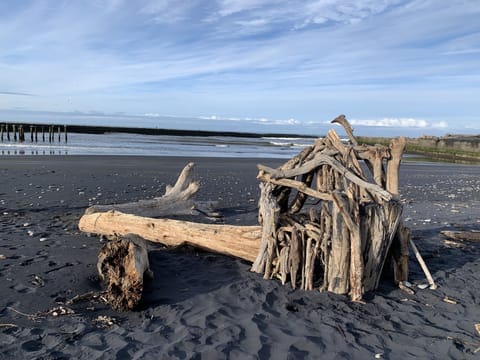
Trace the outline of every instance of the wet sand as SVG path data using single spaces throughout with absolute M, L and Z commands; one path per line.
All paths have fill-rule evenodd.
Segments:
M 350 302 L 347 296 L 297 290 L 250 272 L 248 262 L 189 248 L 167 251 L 157 244 L 150 247 L 150 260 L 156 278 L 146 286 L 143 302 L 138 310 L 126 313 L 116 313 L 100 301 L 79 302 L 66 307 L 65 302 L 78 295 L 103 289 L 96 273 L 96 259 L 102 240 L 98 237 L 80 233 L 77 228 L 79 218 L 89 205 L 117 203 L 163 195 L 166 185 L 174 182 L 179 172 L 187 162 L 194 161 L 197 165 L 195 173 L 201 184 L 198 200 L 218 200 L 224 223 L 240 225 L 256 224 L 258 189 L 255 166 L 257 162 L 276 167 L 281 160 L 152 157 L 55 156 L 0 157 L 0 359 L 68 359 L 159 359 L 419 359 L 477 359 L 480 355 L 480 335 L 474 328 L 480 321 L 480 244 L 472 242 L 449 242 L 440 234 L 441 230 L 480 229 L 480 166 L 404 163 L 401 168 L 400 191 L 405 204 L 404 218 L 439 287 L 436 291 L 416 288 L 416 295 L 410 295 L 394 287 L 388 278 L 383 280 L 377 292 L 366 295 L 366 305 Z M 427 283 L 412 254 L 410 262 L 410 281 L 414 286 Z M 113 325 L 97 320 L 106 315 Z M 203 217 L 195 217 L 195 221 L 213 221 Z M 63 305 L 55 317 L 51 310 Z

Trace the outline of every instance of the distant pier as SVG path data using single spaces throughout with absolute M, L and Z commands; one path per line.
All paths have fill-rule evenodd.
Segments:
M 67 126 L 51 125 L 46 126 L 44 125 L 37 125 L 13 124 L 5 123 L 0 125 L 0 142 L 24 142 L 29 140 L 31 143 L 44 142 L 55 143 L 56 139 L 58 143 L 63 142 L 68 143 L 68 135 Z M 39 132 L 41 132 L 41 138 L 39 138 Z M 54 136 L 56 132 L 58 136 Z

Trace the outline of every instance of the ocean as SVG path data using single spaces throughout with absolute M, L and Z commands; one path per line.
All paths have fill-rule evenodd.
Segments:
M 223 157 L 240 158 L 289 158 L 295 155 L 306 146 L 313 144 L 315 138 L 299 137 L 257 137 L 201 136 L 146 135 L 142 134 L 119 133 L 111 132 L 112 133 L 98 134 L 68 133 L 68 142 L 65 142 L 63 133 L 60 142 L 55 134 L 55 141 L 51 143 L 47 141 L 43 142 L 40 135 L 37 142 L 31 142 L 29 135 L 24 142 L 7 141 L 5 137 L 0 143 L 0 155 L 114 155 L 139 156 Z

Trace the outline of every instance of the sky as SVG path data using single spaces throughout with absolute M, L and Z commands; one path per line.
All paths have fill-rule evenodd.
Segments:
M 81 1 L 47 0 L 0 1 L 0 121 L 56 122 L 78 124 L 245 131 L 323 134 L 330 126 L 329 121 L 340 114 L 345 114 L 359 135 L 409 135 L 480 134 L 480 1 L 476 0 L 268 0 L 85 0 Z

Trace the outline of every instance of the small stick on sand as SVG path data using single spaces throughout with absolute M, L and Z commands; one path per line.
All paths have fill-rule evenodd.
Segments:
M 437 285 L 435 283 L 431 274 L 418 249 L 412 239 L 410 237 L 410 244 L 418 262 L 420 265 L 425 275 L 430 286 L 429 288 L 433 290 L 437 289 Z
M 24 313 L 15 309 L 11 307 L 7 307 L 7 309 L 11 310 L 20 315 L 27 317 L 31 320 L 35 320 L 33 321 L 40 319 L 45 317 L 37 314 L 30 314 Z

